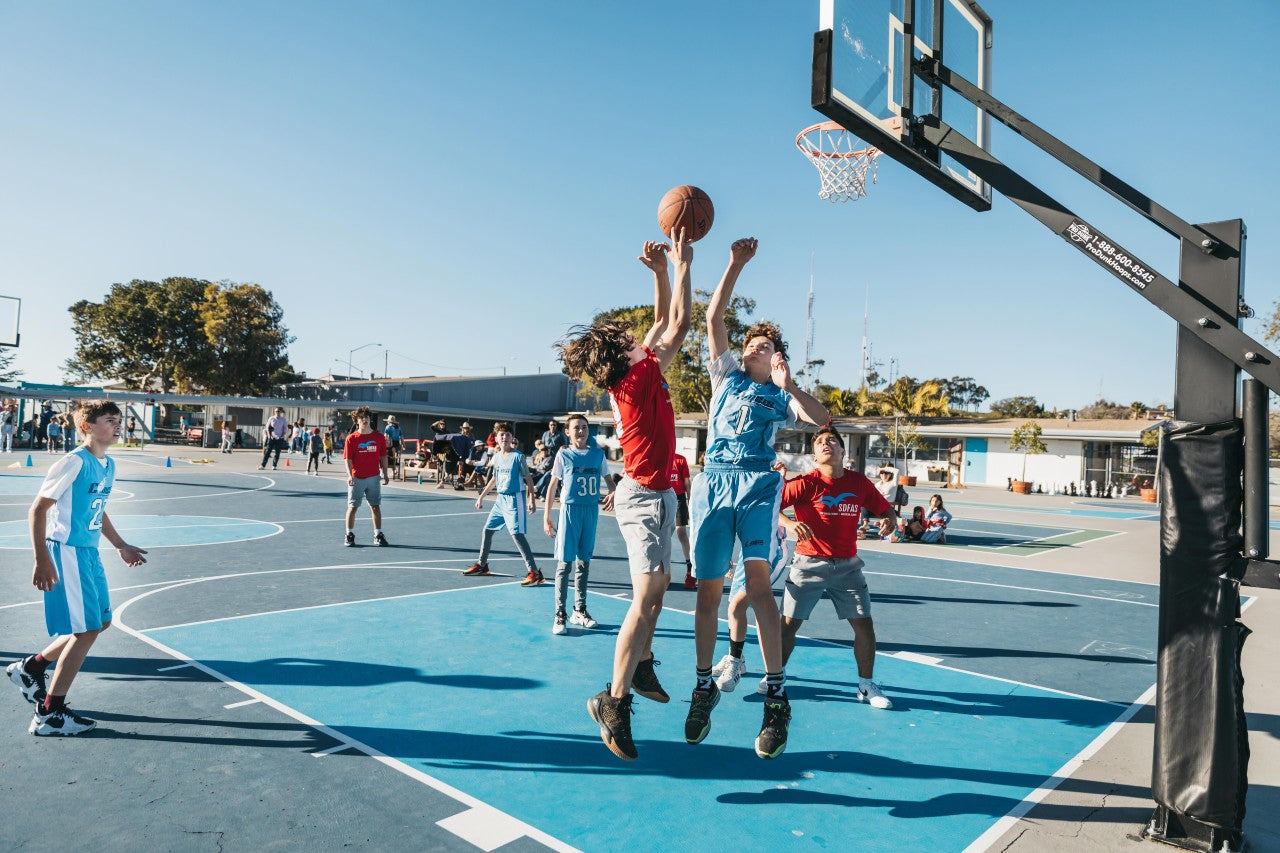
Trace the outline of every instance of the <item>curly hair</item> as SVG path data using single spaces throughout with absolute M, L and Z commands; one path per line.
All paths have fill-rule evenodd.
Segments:
M 360 406 L 351 412 L 351 420 L 358 422 L 362 417 L 366 417 L 372 420 L 373 416 L 370 407 L 366 406 Z
M 630 367 L 627 352 L 637 344 L 628 324 L 617 320 L 600 320 L 587 327 L 577 327 L 567 336 L 555 345 L 568 376 L 575 381 L 585 375 L 598 387 L 606 390 L 611 388 L 624 378 Z
M 745 332 L 742 339 L 744 348 L 755 337 L 765 337 L 773 343 L 776 351 L 782 355 L 784 359 L 787 358 L 787 348 L 779 326 L 769 321 L 760 321 L 749 327 Z
M 112 415 L 122 417 L 122 411 L 115 402 L 108 400 L 88 400 L 80 402 L 76 409 L 74 420 L 77 427 L 87 431 L 87 425 L 96 422 L 99 417 Z

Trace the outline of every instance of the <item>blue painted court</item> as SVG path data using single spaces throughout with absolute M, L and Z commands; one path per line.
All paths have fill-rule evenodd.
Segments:
M 660 705 L 636 698 L 633 726 L 641 758 L 631 765 L 605 751 L 584 706 L 589 694 L 603 686 L 626 601 L 597 593 L 590 602 L 600 628 L 557 638 L 548 632 L 552 590 L 504 583 L 150 629 L 146 636 L 370 748 L 452 786 L 580 850 L 606 850 L 624 836 L 630 849 L 692 847 L 709 826 L 748 821 L 753 831 L 735 836 L 734 848 L 766 850 L 802 843 L 844 848 L 853 820 L 861 844 L 873 849 L 893 847 L 909 836 L 911 849 L 963 849 L 1091 743 L 1153 682 L 1154 587 L 875 552 L 867 555 L 881 646 L 876 675 L 896 704 L 887 712 L 857 702 L 849 646 L 803 638 L 788 669 L 794 714 L 788 751 L 775 762 L 760 761 L 751 748 L 762 710 L 748 678 L 716 708 L 710 737 L 697 747 L 683 743 L 682 728 L 693 671 L 692 615 L 667 609 L 655 645 L 672 703 Z M 823 604 L 811 622 L 820 631 L 836 621 Z M 758 651 L 748 648 L 748 666 L 759 675 Z

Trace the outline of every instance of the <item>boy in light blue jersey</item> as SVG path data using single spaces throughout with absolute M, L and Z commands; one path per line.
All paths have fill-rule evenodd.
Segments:
M 697 682 L 684 728 L 687 743 L 700 743 L 710 731 L 710 715 L 721 695 L 712 673 L 720 602 L 735 540 L 740 543 L 747 598 L 756 613 L 758 634 L 769 688 L 764 705 L 764 720 L 754 747 L 759 758 L 774 758 L 785 750 L 790 709 L 785 690 L 779 612 L 771 590 L 770 571 L 778 550 L 776 528 L 782 493 L 783 475 L 771 469 L 777 458 L 772 444 L 779 430 L 803 420 L 816 425 L 830 420 L 826 407 L 794 383 L 786 359 L 786 346 L 776 325 L 763 321 L 747 329 L 740 361 L 730 351 L 724 315 L 730 304 L 736 279 L 757 250 L 757 240 L 748 238 L 733 243 L 730 263 L 708 305 L 707 315 L 712 395 L 708 423 L 708 443 L 703 470 L 693 482 L 691 498 L 694 573 L 699 582 L 695 624 Z
M 509 423 L 495 424 L 497 451 L 491 463 L 492 475 L 476 499 L 475 506 L 477 510 L 482 509 L 484 497 L 492 490 L 496 490 L 495 502 L 490 512 L 483 531 L 481 548 L 477 562 L 462 573 L 468 576 L 489 575 L 488 560 L 494 534 L 505 525 L 527 567 L 527 575 L 522 582 L 523 586 L 541 586 L 545 579 L 536 565 L 526 537 L 527 513 L 536 512 L 536 494 L 525 456 L 515 448 L 515 439 Z
M 34 556 L 33 585 L 44 593 L 46 627 L 55 640 L 40 653 L 10 665 L 5 672 L 36 709 L 28 730 L 36 736 L 77 735 L 94 729 L 97 723 L 72 711 L 65 702 L 68 692 L 98 634 L 110 624 L 112 613 L 104 570 L 98 554 L 99 536 L 105 536 L 129 567 L 143 564 L 145 551 L 124 543 L 104 510 L 113 486 L 115 466 L 105 451 L 120 438 L 122 417 L 119 407 L 110 401 L 83 403 L 76 415 L 80 431 L 85 434 L 85 443 L 53 464 L 28 514 Z M 52 683 L 47 683 L 46 668 L 57 661 Z
M 546 496 L 543 526 L 545 535 L 555 537 L 555 556 L 557 563 L 555 585 L 557 602 L 552 631 L 558 635 L 567 633 L 566 621 L 588 629 L 597 624 L 586 609 L 586 591 L 590 562 L 594 549 L 602 488 L 607 491 L 608 464 L 602 449 L 590 442 L 588 421 L 582 414 L 573 414 L 567 420 L 566 426 L 570 444 L 561 448 L 555 457 Z M 575 604 L 572 616 L 566 619 L 567 584 L 570 565 L 574 565 Z M 551 521 L 551 508 L 561 484 L 565 487 L 560 494 L 561 508 L 559 528 Z

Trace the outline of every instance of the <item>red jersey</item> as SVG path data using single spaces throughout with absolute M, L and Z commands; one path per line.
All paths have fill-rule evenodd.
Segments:
M 617 436 L 623 451 L 624 470 L 626 475 L 648 490 L 661 491 L 671 488 L 670 474 L 675 448 L 674 414 L 667 385 L 653 351 L 645 348 L 646 358 L 631 366 L 625 377 L 609 389 Z
M 355 478 L 361 479 L 381 475 L 381 458 L 387 454 L 387 441 L 382 433 L 375 431 L 365 434 L 356 431 L 348 435 L 344 443 L 343 458 L 351 461 L 351 466 Z
M 674 454 L 671 475 L 671 486 L 677 496 L 685 494 L 685 488 L 684 484 L 690 475 L 689 467 L 687 459 L 681 454 Z
M 813 538 L 796 544 L 796 552 L 803 555 L 827 558 L 849 558 L 857 554 L 857 532 L 863 508 L 878 516 L 892 508 L 869 479 L 860 473 L 847 469 L 834 481 L 827 479 L 818 468 L 808 473 L 784 484 L 782 507 L 794 507 L 796 520 L 807 524 L 813 532 Z

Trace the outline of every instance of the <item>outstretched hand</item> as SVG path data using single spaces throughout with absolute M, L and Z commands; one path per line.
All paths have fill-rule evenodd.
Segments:
M 774 353 L 771 360 L 771 377 L 773 384 L 780 388 L 785 389 L 789 387 L 791 380 L 791 374 L 788 362 L 781 353 Z
M 668 266 L 667 253 L 671 251 L 671 244 L 652 241 L 645 241 L 642 252 L 638 259 L 641 263 L 654 272 L 664 272 Z
M 755 238 L 742 238 L 732 243 L 730 249 L 731 259 L 731 263 L 739 266 L 744 265 L 753 258 L 758 247 L 758 240 Z
M 682 227 L 677 234 L 674 228 L 670 236 L 672 242 L 671 255 L 672 259 L 675 263 L 688 265 L 693 260 L 693 250 L 691 242 L 687 239 L 685 230 Z

